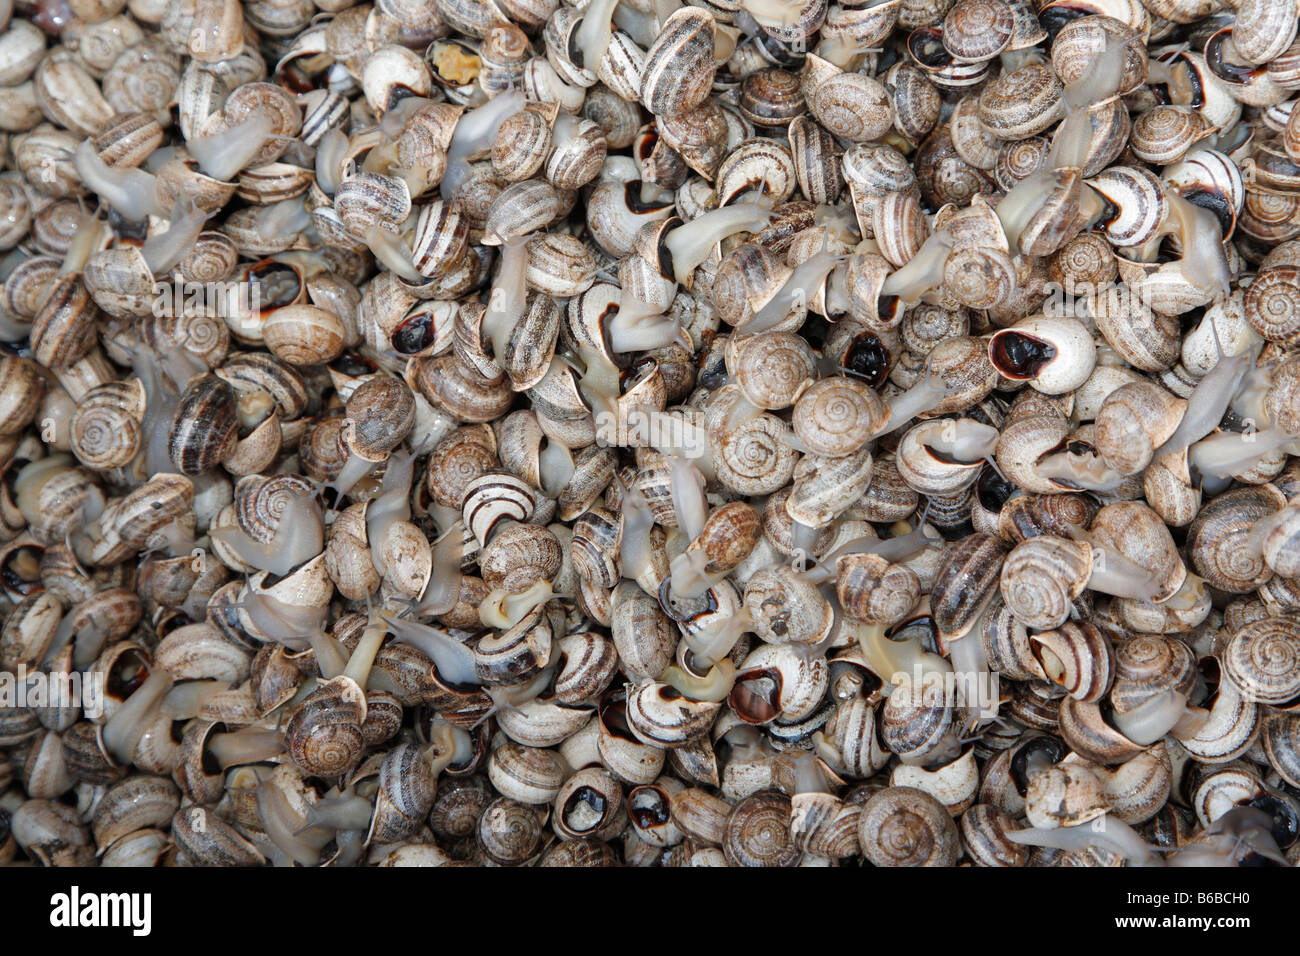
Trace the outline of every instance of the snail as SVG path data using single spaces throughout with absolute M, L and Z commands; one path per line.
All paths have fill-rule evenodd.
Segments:
M 1280 865 L 1296 854 L 1295 820 L 1300 457 L 1295 10 L 1280 0 L 1245 1 L 1226 12 L 1187 0 L 999 0 L 674 4 L 447 0 L 366 4 L 206 0 L 173 8 L 78 1 L 0 9 L 0 209 L 0 592 L 0 664 L 37 682 L 103 678 L 104 709 L 61 697 L 0 712 L 0 862 L 223 865 Z

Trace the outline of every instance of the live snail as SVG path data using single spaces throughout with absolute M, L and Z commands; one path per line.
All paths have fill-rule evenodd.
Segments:
M 1300 857 L 1300 49 L 1294 0 L 585 0 L 247 0 L 0 0 L 0 863 L 124 866 L 923 866 L 1294 865 Z

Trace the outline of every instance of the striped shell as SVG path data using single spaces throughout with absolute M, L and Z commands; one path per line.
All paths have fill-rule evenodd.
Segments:
M 489 473 L 473 479 L 466 486 L 462 509 L 463 520 L 481 546 L 486 546 L 500 523 L 508 521 L 527 522 L 537 504 L 536 492 L 528 483 L 512 475 Z

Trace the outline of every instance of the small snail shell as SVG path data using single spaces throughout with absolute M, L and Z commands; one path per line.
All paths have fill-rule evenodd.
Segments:
M 627 582 L 615 591 L 613 618 L 611 625 L 612 638 L 618 651 L 619 659 L 625 673 L 633 679 L 656 678 L 670 664 L 677 639 L 676 630 L 668 616 L 660 608 L 658 601 Z
M 746 722 L 765 723 L 779 716 L 783 721 L 793 722 L 810 716 L 822 700 L 829 682 L 829 674 L 825 658 L 804 660 L 790 644 L 764 644 L 750 653 L 745 659 L 728 702 Z
M 402 381 L 386 376 L 377 376 L 364 382 L 355 389 L 346 404 L 347 414 L 345 436 L 349 450 L 368 461 L 381 461 L 402 442 L 415 424 L 415 401 L 410 389 Z
M 892 624 L 901 620 L 912 610 L 920 596 L 921 586 L 915 572 L 905 565 L 893 564 L 878 555 L 864 554 L 849 554 L 840 559 L 836 564 L 837 574 L 836 589 L 842 609 L 854 619 L 873 624 Z
M 1244 303 L 1246 318 L 1258 334 L 1268 341 L 1293 345 L 1300 340 L 1300 321 L 1296 304 L 1300 297 L 1300 265 L 1278 265 L 1260 272 L 1246 291 Z
M 716 67 L 714 56 L 715 22 L 711 14 L 699 8 L 686 7 L 675 11 L 664 22 L 660 33 L 648 51 L 643 69 L 640 96 L 641 102 L 653 114 L 667 116 L 680 115 L 696 108 L 708 97 Z
M 863 804 L 859 818 L 859 842 L 865 857 L 875 866 L 951 866 L 956 863 L 961 847 L 957 826 L 945 807 L 929 794 L 914 788 L 892 786 L 878 792 Z
M 208 375 L 191 382 L 182 396 L 173 421 L 169 438 L 169 455 L 183 475 L 197 475 L 215 466 L 232 451 L 237 438 L 236 395 L 230 385 L 216 376 Z
M 1026 817 L 1032 826 L 1050 829 L 1063 826 L 1076 826 L 1097 818 L 1107 812 L 1108 806 L 1102 782 L 1085 762 L 1068 760 L 1057 765 L 1030 775 L 1026 794 Z
M 1218 496 L 1206 504 L 1189 527 L 1187 539 L 1188 553 L 1196 572 L 1215 588 L 1236 593 L 1248 593 L 1264 583 L 1272 575 L 1262 553 L 1253 551 L 1248 544 L 1254 524 L 1285 505 L 1282 496 L 1269 484 L 1253 487 L 1238 488 Z
M 1008 609 L 1028 627 L 1045 629 L 1058 627 L 1068 619 L 1073 601 L 1084 591 L 1092 569 L 1091 550 L 1086 545 L 1049 535 L 1039 535 L 1018 544 L 1007 557 L 1001 571 L 1001 590 Z
M 1109 691 L 1114 675 L 1114 657 L 1109 640 L 1101 630 L 1086 621 L 1079 624 L 1067 623 L 1056 629 L 1029 636 L 1030 645 L 1044 673 L 1049 680 L 1065 689 L 1070 696 L 1084 702 L 1099 701 Z
M 889 414 L 874 389 L 854 378 L 842 375 L 817 380 L 796 402 L 792 422 L 795 433 L 808 449 L 816 454 L 834 457 L 853 453 L 884 425 Z
M 636 737 L 644 743 L 662 747 L 674 747 L 685 743 L 707 732 L 718 712 L 720 705 L 714 702 L 689 700 L 667 685 L 654 681 L 644 681 L 638 687 L 629 689 L 626 712 L 628 726 Z
M 709 559 L 704 568 L 705 573 L 717 573 L 733 569 L 753 551 L 762 533 L 761 520 L 758 512 L 750 505 L 744 502 L 730 502 L 713 510 L 709 515 L 701 532 L 689 546 L 688 550 L 704 553 Z
M 753 630 L 762 640 L 775 644 L 793 642 L 813 645 L 819 643 L 829 631 L 833 620 L 833 609 L 816 587 L 801 579 L 789 566 L 781 565 L 759 571 L 747 581 L 744 594 L 744 603 L 753 621 Z
M 799 848 L 807 852 L 833 859 L 841 859 L 857 855 L 859 850 L 857 833 L 861 806 L 844 803 L 832 795 L 823 793 L 799 793 L 791 797 L 792 810 L 790 824 L 791 841 Z
M 805 93 L 810 111 L 828 131 L 853 143 L 864 143 L 879 139 L 890 128 L 893 120 L 889 92 L 878 80 L 861 74 L 841 71 L 815 55 L 811 54 L 807 57 L 804 75 Z
M 942 37 L 945 48 L 957 61 L 980 62 L 995 57 L 1010 44 L 1013 35 L 1015 18 L 1009 5 L 1001 0 L 958 0 L 945 16 L 942 27 Z
M 1175 691 L 1185 695 L 1191 691 L 1195 678 L 1195 659 L 1189 648 L 1176 638 L 1150 634 L 1141 634 L 1115 647 L 1115 681 L 1110 694 L 1110 701 L 1115 714 L 1128 714 L 1163 691 Z
M 887 700 L 880 717 L 881 738 L 890 751 L 906 762 L 916 765 L 924 765 L 937 759 L 950 757 L 956 745 L 956 729 L 951 709 L 940 706 L 929 706 L 921 699 L 923 695 L 915 693 L 893 693 Z M 884 680 L 895 675 L 880 675 Z
M 935 571 L 931 592 L 930 604 L 935 624 L 944 641 L 956 640 L 968 634 L 997 595 L 999 574 L 1008 550 L 1005 542 L 993 535 L 975 533 L 946 546 Z
M 609 772 L 596 767 L 589 767 L 578 771 L 566 780 L 553 800 L 553 828 L 562 841 L 608 840 L 614 837 L 629 822 L 625 812 L 622 786 Z
M 1194 737 L 1174 732 L 1176 739 L 1198 761 L 1206 763 L 1219 763 L 1233 760 L 1242 755 L 1256 741 L 1260 731 L 1262 713 L 1257 703 L 1239 690 L 1235 684 L 1224 676 L 1217 658 L 1203 658 L 1200 665 L 1202 675 L 1211 678 L 1211 693 L 1201 704 L 1209 710 L 1208 720 L 1196 730 Z
M 335 777 L 351 770 L 361 759 L 364 742 L 361 729 L 366 707 L 364 694 L 351 678 L 340 677 L 323 683 L 299 704 L 285 728 L 285 738 L 291 758 L 303 772 L 314 776 Z
M 1260 737 L 1260 743 L 1271 767 L 1292 787 L 1300 777 L 1300 716 L 1293 712 L 1274 712 L 1263 719 Z
M 549 803 L 558 793 L 566 775 L 564 763 L 559 754 L 551 750 L 524 746 L 508 741 L 493 752 L 488 763 L 488 776 L 496 790 L 505 797 L 532 805 Z
M 1300 638 L 1294 621 L 1283 618 L 1264 618 L 1245 625 L 1235 633 L 1224 650 L 1221 660 L 1224 674 L 1246 696 L 1260 703 L 1279 705 L 1287 704 L 1300 695 Z
M 728 862 L 735 866 L 792 866 L 799 860 L 799 849 L 791 840 L 790 825 L 792 809 L 790 797 L 777 790 L 764 790 L 738 801 L 728 815 L 722 839 L 722 848 Z
M 1178 162 L 1199 141 L 1213 134 L 1213 128 L 1203 114 L 1180 107 L 1163 105 L 1145 112 L 1134 121 L 1130 142 L 1134 154 L 1143 161 L 1163 166 Z
M 479 849 L 493 862 L 499 865 L 510 866 L 520 865 L 533 856 L 539 847 L 542 833 L 542 817 L 536 810 L 526 805 L 501 796 L 489 803 L 480 816 L 476 835 Z
M 760 408 L 773 410 L 785 408 L 795 403 L 812 382 L 814 375 L 813 356 L 805 341 L 800 337 L 791 333 L 773 331 L 740 339 L 733 336 L 731 340 L 734 357 L 728 364 L 747 399 Z
M 1003 140 L 1022 140 L 1042 133 L 1064 116 L 1066 106 L 1061 82 L 1049 67 L 1039 64 L 1030 64 L 1012 72 L 1003 74 L 982 92 L 979 99 L 979 120 L 991 134 Z
M 1015 867 L 1028 865 L 1030 856 L 1029 847 L 1008 840 L 1005 834 L 1017 828 L 1015 820 L 1005 811 L 991 804 L 979 803 L 972 806 L 960 816 L 960 832 L 967 852 L 976 866 L 999 867 Z
M 85 465 L 96 470 L 108 470 L 124 466 L 132 460 L 141 447 L 143 422 L 145 410 L 145 391 L 138 379 L 127 382 L 111 382 L 91 389 L 79 402 L 71 424 L 70 437 L 73 454 Z
M 1168 204 L 1163 185 L 1156 176 L 1143 168 L 1114 165 L 1086 183 L 1114 207 L 1115 213 L 1105 223 L 1106 235 L 1116 247 L 1139 245 L 1152 238 L 1168 217 Z
M 1012 327 L 995 333 L 988 343 L 989 361 L 1000 374 L 1017 381 L 1028 381 L 1037 390 L 1050 395 L 1064 394 L 1077 388 L 1087 380 L 1096 364 L 1096 347 L 1085 327 L 1075 319 L 1059 317 L 1043 317 L 1023 320 Z
M 852 454 L 834 458 L 806 454 L 793 469 L 794 484 L 785 505 L 790 517 L 801 524 L 814 528 L 824 526 L 843 513 L 859 498 L 869 485 L 873 467 L 873 458 L 866 446 Z
M 1187 406 L 1185 401 L 1174 396 L 1158 385 L 1148 382 L 1134 382 L 1123 386 L 1107 395 L 1097 415 L 1093 442 L 1098 452 L 1110 467 L 1125 475 L 1139 473 L 1150 463 L 1155 450 L 1172 436 L 1182 418 Z
M 1113 285 L 1110 278 L 1099 282 L 1098 288 L 1105 290 L 1089 299 L 1088 309 L 1105 340 L 1131 365 L 1138 369 L 1155 372 L 1165 370 L 1176 360 L 1182 341 L 1179 324 L 1174 317 L 1150 309 L 1120 288 Z
M 433 804 L 435 785 L 428 759 L 420 748 L 405 742 L 387 752 L 379 769 L 379 791 L 375 799 L 375 807 L 366 840 L 380 843 L 392 843 L 408 838 L 418 831 Z

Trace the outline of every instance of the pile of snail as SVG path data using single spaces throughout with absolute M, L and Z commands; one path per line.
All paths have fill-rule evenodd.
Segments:
M 1296 0 L 373 0 L 0 0 L 0 863 L 123 866 L 819 866 L 1290 866 L 1300 859 L 1300 58 Z

